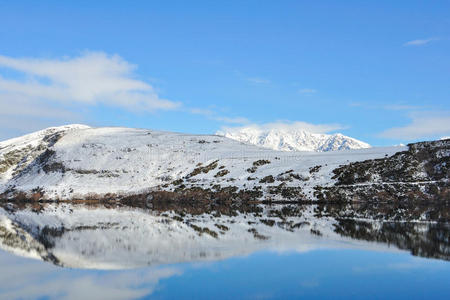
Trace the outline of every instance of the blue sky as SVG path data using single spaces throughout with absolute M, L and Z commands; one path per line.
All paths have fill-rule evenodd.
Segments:
M 197 133 L 213 133 L 222 127 L 261 125 L 269 123 L 310 124 L 320 132 L 339 132 L 376 145 L 387 145 L 450 136 L 450 1 L 225 1 L 56 1 L 0 1 L 0 140 L 50 126 L 72 123 L 83 123 L 94 126 L 128 126 Z

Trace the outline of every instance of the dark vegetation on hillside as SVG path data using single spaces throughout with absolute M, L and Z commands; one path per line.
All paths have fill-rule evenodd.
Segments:
M 399 152 L 390 157 L 351 163 L 337 168 L 333 172 L 337 183 L 332 187 L 316 187 L 315 195 L 319 200 L 339 202 L 354 201 L 394 201 L 411 200 L 416 201 L 420 200 L 429 201 L 450 201 L 450 187 L 449 183 L 450 173 L 450 139 L 437 141 L 409 144 L 407 151 Z

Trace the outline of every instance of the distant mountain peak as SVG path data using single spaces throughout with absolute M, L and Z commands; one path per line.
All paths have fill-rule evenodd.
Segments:
M 340 150 L 359 149 L 372 147 L 368 144 L 340 133 L 332 134 L 312 133 L 302 129 L 278 128 L 264 129 L 252 127 L 242 127 L 222 130 L 217 132 L 216 134 L 242 142 L 258 146 L 275 150 L 288 151 L 311 151 L 322 152 Z

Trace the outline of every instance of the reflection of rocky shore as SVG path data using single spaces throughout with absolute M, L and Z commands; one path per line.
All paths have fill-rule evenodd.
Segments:
M 336 232 L 344 236 L 350 237 L 354 239 L 380 242 L 394 245 L 401 249 L 410 250 L 413 255 L 448 260 L 450 259 L 450 224 L 446 223 L 433 223 L 429 224 L 405 222 L 374 222 L 360 221 L 345 219 L 341 219 L 335 224 Z
M 412 206 L 398 204 L 392 205 L 347 204 L 343 205 L 317 204 L 312 205 L 243 203 L 239 204 L 219 203 L 193 203 L 157 202 L 141 203 L 144 207 L 131 207 L 120 204 L 51 204 L 27 203 L 3 204 L 0 210 L 0 247 L 18 254 L 50 261 L 58 265 L 85 268 L 127 268 L 148 265 L 193 261 L 216 260 L 238 255 L 245 255 L 263 249 L 281 251 L 289 250 L 302 251 L 324 247 L 376 249 L 387 249 L 388 245 L 410 251 L 414 255 L 450 260 L 449 223 L 449 207 L 442 205 L 436 207 L 415 205 L 413 210 L 405 209 Z
M 330 216 L 336 219 L 362 219 L 386 221 L 422 221 L 431 222 L 450 223 L 450 202 L 444 202 L 432 203 L 424 201 L 397 201 L 395 202 L 382 203 L 378 202 L 357 202 L 344 204 L 342 203 L 332 204 L 318 202 L 316 210 L 317 216 Z
M 410 250 L 413 255 L 450 260 L 450 206 L 447 204 L 439 203 L 435 205 L 421 202 L 415 203 L 401 202 L 380 204 L 382 203 L 365 203 L 359 203 L 336 205 L 318 205 L 316 209 L 316 216 L 330 216 L 336 219 L 335 231 L 343 236 L 345 236 L 360 240 L 374 241 L 394 245 L 401 249 Z M 427 221 L 426 223 L 416 221 Z

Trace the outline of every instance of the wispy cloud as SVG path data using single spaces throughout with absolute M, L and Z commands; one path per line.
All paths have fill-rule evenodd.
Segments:
M 246 80 L 252 83 L 256 84 L 260 84 L 264 85 L 272 83 L 271 82 L 271 81 L 267 79 L 256 77 L 249 77 L 251 78 L 246 78 Z
M 299 93 L 304 94 L 313 94 L 317 92 L 317 90 L 316 89 L 306 88 L 302 88 L 304 89 L 300 89 L 299 92 Z
M 214 120 L 221 121 L 226 123 L 235 124 L 246 124 L 250 122 L 247 118 L 241 117 L 228 117 L 218 116 L 214 118 L 216 119 Z
M 391 104 L 393 105 L 386 105 L 382 107 L 386 110 L 408 111 L 417 110 L 422 110 L 426 107 L 422 106 L 413 105 L 395 104 Z
M 379 134 L 381 137 L 393 139 L 408 140 L 424 139 L 428 138 L 430 139 L 446 135 L 450 135 L 450 112 L 442 112 L 438 113 L 432 112 L 417 112 L 409 114 L 411 120 L 410 124 L 400 127 L 391 128 Z
M 193 108 L 189 110 L 190 113 L 204 116 L 208 119 L 231 124 L 246 124 L 251 122 L 246 118 L 242 117 L 230 117 L 222 116 L 218 114 L 214 111 L 209 109 Z
M 405 46 L 422 46 L 430 43 L 431 42 L 439 40 L 439 38 L 429 38 L 425 39 L 418 39 L 409 41 L 403 44 Z
M 385 105 L 381 104 L 372 104 L 364 102 L 352 102 L 348 104 L 351 107 L 358 107 L 366 109 L 384 110 L 395 111 L 411 111 L 424 110 L 430 108 L 426 106 L 416 105 L 412 105 L 400 103 L 395 104 L 389 104 Z
M 260 76 L 256 76 L 250 75 L 239 70 L 234 70 L 234 75 L 235 73 L 236 77 L 243 81 L 251 83 L 255 85 L 268 85 L 272 84 L 272 81 L 266 78 Z
M 366 104 L 361 102 L 351 102 L 347 104 L 349 105 L 347 106 L 352 107 L 366 107 Z
M 102 103 L 108 105 L 120 106 L 132 110 L 142 110 L 149 111 L 174 109 L 180 106 L 180 103 L 175 102 L 160 98 L 151 85 L 141 80 L 137 79 L 135 73 L 136 66 L 129 63 L 117 55 L 108 55 L 102 52 L 88 52 L 80 56 L 71 58 L 53 59 L 19 58 L 14 58 L 0 55 L 0 66 L 24 74 L 24 79 L 0 77 L 0 93 L 10 96 L 19 96 L 35 102 L 48 101 L 53 101 L 65 103 L 81 103 L 91 105 Z

